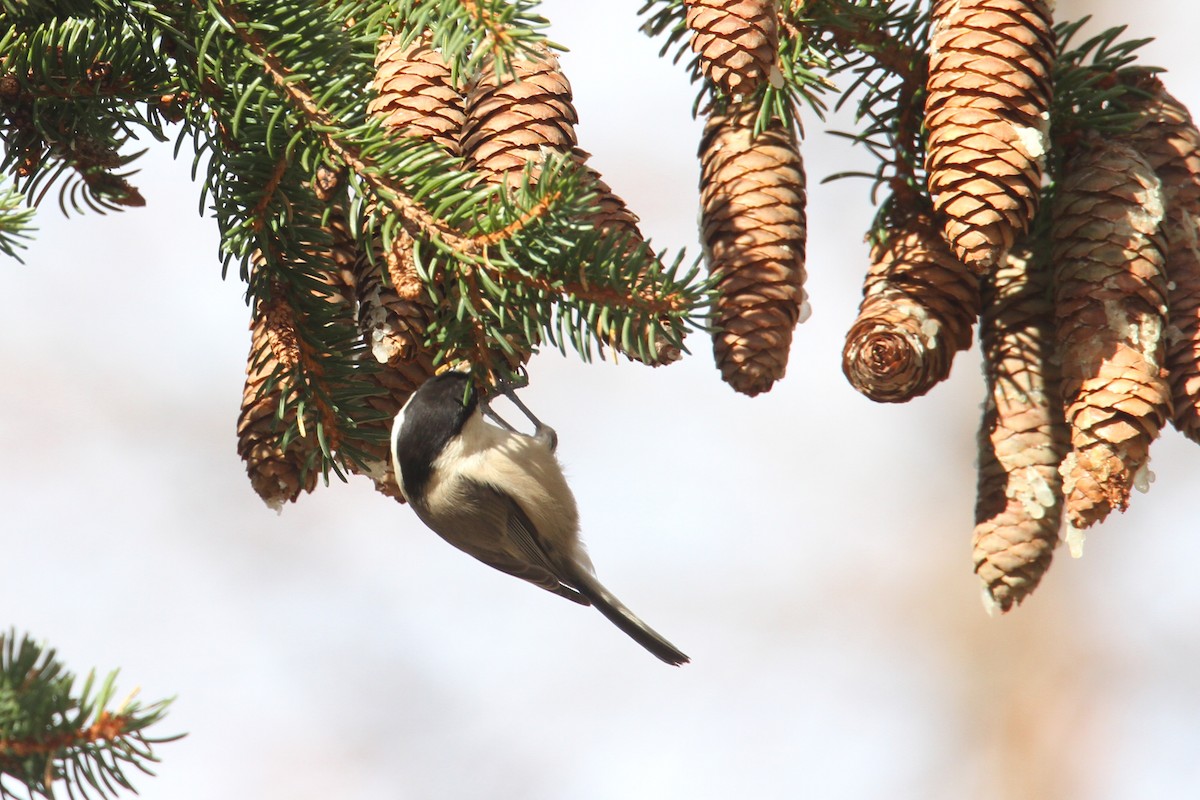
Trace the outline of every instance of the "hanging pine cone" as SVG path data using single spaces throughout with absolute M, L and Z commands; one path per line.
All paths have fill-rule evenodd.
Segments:
M 1044 158 L 1048 148 L 1049 108 L 1052 94 L 1051 69 L 1056 54 L 1049 4 L 1046 0 L 935 0 L 931 14 L 933 19 L 925 113 L 928 184 L 937 214 L 944 220 L 944 234 L 958 258 L 981 275 L 991 269 L 1029 226 L 1037 209 Z
M 372 266 L 354 238 L 341 205 L 334 205 L 329 216 L 332 256 L 340 271 L 328 284 L 332 300 L 356 309 L 356 322 L 372 354 L 384 366 L 377 370 L 362 369 L 355 372 L 357 379 L 373 386 L 376 391 L 365 391 L 367 405 L 371 410 L 369 417 L 356 419 L 355 444 L 364 457 L 362 463 L 350 462 L 351 469 L 370 478 L 381 493 L 404 502 L 393 476 L 388 440 L 393 416 L 412 392 L 424 379 L 433 374 L 432 356 L 422 345 L 428 304 L 401 301 L 391 289 L 384 284 L 377 264 Z M 377 238 L 375 257 L 378 261 L 384 258 Z M 423 310 L 426 317 L 404 319 L 403 313 L 418 316 Z M 412 246 L 412 239 L 401 233 L 408 246 Z M 402 352 L 409 356 L 406 360 L 398 355 Z
M 593 221 L 605 233 L 619 232 L 627 234 L 630 248 L 642 247 L 644 240 L 637 226 L 637 218 L 603 180 L 598 172 L 586 164 L 588 154 L 577 147 L 574 126 L 578 120 L 573 104 L 570 85 L 556 58 L 547 47 L 539 45 L 533 54 L 522 52 L 514 55 L 511 62 L 512 73 L 497 77 L 493 60 L 487 58 L 468 87 L 466 106 L 466 124 L 462 140 L 463 152 L 470 167 L 492 182 L 514 184 L 521 180 L 528 159 L 536 163 L 549 152 L 568 153 L 585 171 L 599 197 L 600 210 Z M 672 362 L 680 357 L 679 349 L 663 339 L 656 342 L 654 356 L 647 362 L 655 366 Z M 621 347 L 619 332 L 597 323 L 596 332 L 599 339 L 632 358 L 639 356 Z M 531 174 L 535 181 L 539 170 L 535 165 Z
M 362 371 L 378 390 L 366 399 L 373 418 L 359 421 L 361 449 L 370 457 L 363 468 L 381 493 L 403 501 L 393 474 L 388 441 L 393 418 L 412 392 L 434 372 L 433 354 L 424 342 L 434 312 L 425 287 L 415 268 L 413 252 L 416 242 L 410 233 L 398 228 L 390 247 L 385 250 L 379 232 L 364 232 L 363 237 L 373 252 L 359 251 L 353 265 L 357 304 L 357 322 L 370 356 L 380 369 Z M 425 36 L 404 47 L 399 36 L 388 35 L 381 38 L 376 57 L 373 85 L 376 95 L 368 104 L 368 113 L 379 119 L 393 135 L 412 137 L 436 143 L 454 155 L 460 154 L 460 136 L 466 120 L 464 98 L 455 84 L 450 67 Z M 382 279 L 385 269 L 389 280 Z
M 257 302 L 251 323 L 252 341 L 247 366 L 247 376 L 237 428 L 239 454 L 244 461 L 253 488 L 272 509 L 281 510 L 284 503 L 296 501 L 301 492 L 311 492 L 315 487 L 319 471 L 320 449 L 314 431 L 307 431 L 307 436 L 294 436 L 283 446 L 284 432 L 297 422 L 293 405 L 289 402 L 289 413 L 282 419 L 276 419 L 283 398 L 290 399 L 293 392 L 286 380 L 271 384 L 272 375 L 287 375 L 300 364 L 300 356 L 294 311 L 282 298 L 282 291 L 276 289 L 269 300 Z
M 252 340 L 247 365 L 247 376 L 238 423 L 238 452 L 245 462 L 253 488 L 270 507 L 280 511 L 285 502 L 294 502 L 301 492 L 312 492 L 321 469 L 322 453 L 316 430 L 319 421 L 329 422 L 329 415 L 309 409 L 301 419 L 296 413 L 294 380 L 301 369 L 314 378 L 321 374 L 320 356 L 301 340 L 296 310 L 289 301 L 286 286 L 276 280 L 258 298 L 251 321 Z M 348 262 L 354 257 L 354 246 L 347 242 L 349 229 L 339 208 L 334 208 L 328 220 L 329 240 L 303 243 L 293 257 L 296 265 L 329 264 L 313 274 L 314 283 L 306 290 L 330 303 L 333 312 L 322 325 L 353 325 L 353 278 Z M 337 426 L 326 426 L 329 447 L 336 450 L 340 445 Z M 313 183 L 305 187 L 314 192 L 322 191 Z M 261 255 L 257 253 L 253 263 L 261 264 Z M 281 417 L 279 408 L 286 405 L 287 411 Z
M 578 119 L 572 100 L 571 88 L 554 54 L 543 45 L 538 45 L 533 53 L 522 51 L 513 55 L 511 61 L 512 72 L 497 77 L 495 60 L 486 58 L 468 86 L 465 106 L 466 118 L 461 141 L 462 151 L 470 167 L 492 182 L 519 179 L 528 161 L 541 159 L 544 150 L 566 153 L 576 145 L 575 125 Z
M 1058 349 L 1063 367 L 1063 393 L 1073 449 L 1062 464 L 1071 549 L 1077 555 L 1083 543 L 1079 531 L 1105 518 L 1113 508 L 1126 509 L 1131 489 L 1148 467 L 1149 449 L 1170 412 L 1170 393 L 1163 374 L 1166 301 L 1163 242 L 1159 229 L 1164 213 L 1161 183 L 1145 159 L 1132 148 L 1118 141 L 1091 141 L 1065 165 L 1054 214 L 1053 259 L 1056 269 L 1055 295 Z
M 426 296 L 426 289 L 418 271 L 414 249 L 416 245 L 415 238 L 405 231 L 401 230 L 396 233 L 391 246 L 384 254 L 384 260 L 391 287 L 400 298 L 407 301 L 420 301 Z
M 1059 466 L 1070 448 L 1061 399 L 1060 372 L 1054 353 L 1054 310 L 1048 294 L 1049 272 L 1042 263 L 1030 264 L 1029 254 L 1011 255 L 984 283 L 980 335 L 988 392 L 979 438 L 979 471 L 973 551 L 975 570 L 983 582 L 985 606 L 1006 613 L 1034 590 L 1050 565 L 1061 522 L 1063 496 Z
M 718 278 L 715 314 L 714 354 L 723 379 L 739 392 L 752 396 L 769 390 L 785 373 L 793 332 L 805 300 L 806 196 L 805 173 L 793 132 L 775 120 L 756 137 L 752 136 L 756 109 L 746 105 L 708 118 L 700 147 L 702 231 L 709 271 Z
M 952 254 L 926 214 L 919 214 L 905 222 L 892 225 L 885 240 L 873 246 L 858 317 L 848 332 L 843 352 L 843 373 L 859 392 L 877 402 L 904 402 L 923 394 L 949 375 L 955 353 L 970 347 L 973 325 L 980 311 L 978 279 Z
M 400 135 L 410 136 L 437 143 L 453 154 L 459 154 L 459 137 L 465 123 L 464 101 L 453 81 L 450 67 L 440 53 L 432 48 L 427 37 L 419 38 L 405 47 L 400 36 L 388 34 L 381 38 L 375 60 L 375 74 L 372 84 L 376 94 L 368 103 L 368 114 L 381 120 L 383 124 Z
M 1185 107 L 1164 88 L 1160 79 L 1145 73 L 1135 84 L 1150 97 L 1132 104 L 1131 110 L 1143 116 L 1128 140 L 1146 159 L 1161 180 L 1167 208 L 1163 228 L 1167 241 L 1166 269 L 1168 284 L 1169 327 L 1167 334 L 1166 366 L 1172 390 L 1174 426 L 1194 441 L 1200 442 L 1200 134 Z
M 376 57 L 373 84 L 376 94 L 368 103 L 368 113 L 379 120 L 394 135 L 412 137 L 437 143 L 455 156 L 460 153 L 459 139 L 466 121 L 464 99 L 455 85 L 450 67 L 440 53 L 432 48 L 427 35 L 404 47 L 399 35 L 386 35 L 381 38 Z M 413 263 L 414 240 L 407 232 L 399 231 L 383 259 L 396 292 L 408 300 L 416 300 L 425 290 Z
M 358 314 L 359 326 L 372 357 L 379 363 L 399 373 L 408 387 L 404 397 L 433 374 L 432 354 L 425 345 L 426 334 L 433 315 L 433 309 L 424 297 L 413 300 L 401 298 L 393 288 L 384 283 L 379 269 L 364 253 L 356 263 Z
M 333 264 L 337 270 L 337 274 L 326 281 L 330 288 L 330 292 L 337 295 L 335 302 L 342 303 L 347 311 L 352 311 L 355 304 L 355 263 L 359 254 L 358 246 L 351 232 L 350 225 L 347 219 L 344 207 L 340 202 L 332 205 L 328 218 L 327 227 L 330 238 L 329 252 Z
M 1184 210 L 1168 219 L 1166 230 L 1169 246 L 1166 268 L 1170 281 L 1168 285 L 1169 321 L 1166 362 L 1172 393 L 1174 426 L 1192 441 L 1200 442 L 1200 208 L 1193 206 L 1193 210 Z
M 691 49 L 697 54 L 701 72 L 721 89 L 725 95 L 736 101 L 750 97 L 769 75 L 776 61 L 778 40 L 776 3 L 771 0 L 686 0 L 686 24 L 691 32 Z
M 366 470 L 380 492 L 402 501 L 393 473 L 388 442 L 393 418 L 415 389 L 434 374 L 433 353 L 425 344 L 426 332 L 433 316 L 433 309 L 423 297 L 412 299 L 401 298 L 392 287 L 385 284 L 377 264 L 372 264 L 364 252 L 356 263 L 358 311 L 358 323 L 371 357 L 381 368 L 367 373 L 381 390 L 366 399 L 375 419 L 359 422 L 365 433 L 374 429 L 376 442 L 372 444 L 369 437 L 363 441 L 363 448 L 372 458 Z
M 648 246 L 638 225 L 639 219 L 619 196 L 615 194 L 597 170 L 586 163 L 591 155 L 579 148 L 572 148 L 574 162 L 583 169 L 590 189 L 596 193 L 598 210 L 592 219 L 593 225 L 606 236 L 621 237 L 626 252 L 632 253 Z M 653 357 L 643 362 L 653 366 L 661 366 L 679 360 L 682 354 L 679 348 L 663 338 L 656 339 Z M 613 327 L 607 328 L 597 322 L 597 336 L 616 349 L 623 351 L 620 345 L 620 331 Z M 635 352 L 627 352 L 628 357 L 640 360 Z M 641 283 L 642 274 L 634 280 L 634 284 Z

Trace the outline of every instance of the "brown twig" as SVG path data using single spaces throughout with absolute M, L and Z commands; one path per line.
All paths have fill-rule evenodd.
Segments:
M 36 755 L 50 756 L 62 750 L 103 741 L 113 742 L 126 735 L 130 717 L 126 715 L 114 715 L 104 710 L 93 724 L 85 728 L 62 732 L 42 739 L 0 739 L 0 754 L 20 759 Z

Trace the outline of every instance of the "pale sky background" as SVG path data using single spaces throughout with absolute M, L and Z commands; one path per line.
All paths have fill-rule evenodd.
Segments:
M 855 313 L 867 257 L 862 238 L 872 216 L 865 180 L 818 185 L 824 175 L 869 163 L 808 115 L 804 152 L 810 178 L 809 292 L 815 314 L 798 332 L 786 381 L 752 401 L 721 383 L 706 338 L 692 337 L 693 358 L 667 369 L 585 364 L 553 353 L 535 359 L 525 400 L 557 430 L 598 575 L 633 608 L 694 658 L 673 670 L 642 651 L 600 616 L 486 568 L 451 548 L 362 479 L 321 488 L 277 517 L 253 494 L 234 446 L 249 332 L 240 283 L 221 280 L 215 221 L 197 216 L 198 189 L 162 146 L 139 162 L 146 209 L 66 219 L 48 202 L 25 264 L 0 264 L 8 299 L 0 316 L 0 443 L 0 622 L 50 642 L 75 672 L 121 667 L 121 688 L 141 687 L 145 699 L 179 696 L 160 732 L 190 735 L 160 749 L 159 777 L 135 780 L 145 799 L 273 798 L 603 800 L 757 798 L 905 799 L 1192 798 L 1200 781 L 1200 527 L 1195 506 L 1200 450 L 1170 429 L 1153 449 L 1154 488 L 1089 536 L 1085 558 L 1073 562 L 1061 548 L 1046 581 L 1024 607 L 999 620 L 985 616 L 970 561 L 976 428 L 983 391 L 976 350 L 960 355 L 950 381 L 906 406 L 876 406 L 855 393 L 840 374 L 841 341 Z M 581 3 L 544 2 L 575 92 L 581 144 L 660 246 L 696 248 L 696 124 L 684 68 L 657 59 L 658 44 L 637 33 L 639 0 Z M 1143 61 L 1168 67 L 1167 86 L 1194 110 L 1200 110 L 1194 3 L 1160 0 L 1138 4 L 1058 2 L 1060 19 L 1095 13 L 1093 33 L 1122 22 L 1155 41 Z

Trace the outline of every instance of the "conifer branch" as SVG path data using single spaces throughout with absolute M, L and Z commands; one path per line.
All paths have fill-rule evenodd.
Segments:
M 473 240 L 461 236 L 413 198 L 400 182 L 385 175 L 366 158 L 358 146 L 339 133 L 344 127 L 325 111 L 305 82 L 296 78 L 276 54 L 269 50 L 245 19 L 223 0 L 214 0 L 213 5 L 225 17 L 234 33 L 257 59 L 278 88 L 301 111 L 309 122 L 309 128 L 331 152 L 335 154 L 364 181 L 397 213 L 411 235 L 435 236 L 463 254 L 478 252 L 480 246 Z M 192 0 L 199 7 L 203 7 L 202 0 Z
M 151 775 L 148 765 L 157 761 L 153 746 L 182 738 L 148 736 L 148 729 L 164 718 L 170 699 L 142 706 L 131 695 L 111 709 L 116 675 L 115 671 L 97 686 L 93 672 L 77 692 L 73 675 L 65 670 L 53 650 L 45 649 L 26 636 L 19 638 L 12 632 L 0 635 L 0 800 L 15 798 L 14 785 L 22 785 L 29 796 L 38 795 L 52 800 L 55 782 L 64 781 L 71 797 L 110 799 L 122 789 L 134 789 L 125 773 L 129 766 Z
M 365 158 L 357 146 L 343 141 L 336 133 L 339 124 L 321 108 L 306 83 L 292 77 L 279 59 L 228 5 L 218 0 L 217 7 L 230 22 L 237 35 L 257 58 L 275 83 L 310 120 L 312 129 L 329 149 L 341 159 L 386 202 L 397 215 L 408 224 L 403 227 L 411 234 L 438 238 L 459 257 L 485 269 L 494 276 L 512 279 L 533 289 L 595 303 L 622 305 L 655 313 L 680 312 L 691 302 L 679 294 L 652 303 L 639 296 L 628 296 L 614 290 L 596 290 L 583 285 L 557 285 L 521 272 L 501 262 L 485 257 L 485 251 L 491 246 L 512 238 L 526 222 L 538 218 L 559 198 L 551 195 L 542 198 L 523 216 L 496 230 L 473 236 L 465 236 L 441 220 L 411 196 L 400 182 L 384 175 Z
M 26 247 L 21 240 L 29 238 L 31 223 L 35 213 L 33 208 L 22 208 L 24 197 L 23 193 L 5 181 L 0 180 L 0 252 L 15 259 L 20 260 L 16 249 Z

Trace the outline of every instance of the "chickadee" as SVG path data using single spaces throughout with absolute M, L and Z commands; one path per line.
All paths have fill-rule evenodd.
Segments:
M 582 605 L 593 605 L 612 622 L 662 661 L 678 666 L 690 659 L 633 614 L 595 578 L 591 563 L 580 541 L 577 505 L 554 453 L 557 441 L 556 432 L 536 419 L 508 388 L 503 391 L 536 427 L 532 436 L 516 431 L 487 408 L 463 372 L 449 371 L 425 381 L 395 416 L 391 437 L 391 455 L 400 490 L 420 519 L 450 544 L 492 567 L 525 580 Z M 506 427 L 502 429 L 483 420 L 484 411 Z

